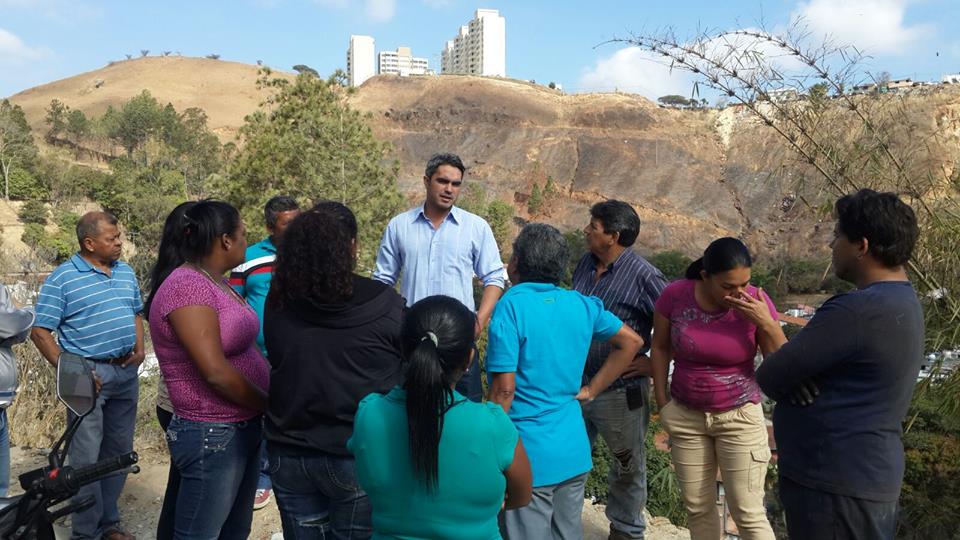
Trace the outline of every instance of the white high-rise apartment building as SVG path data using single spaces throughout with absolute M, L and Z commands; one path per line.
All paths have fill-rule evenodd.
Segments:
M 393 74 L 402 76 L 415 75 L 426 75 L 428 72 L 428 59 L 413 57 L 410 47 L 400 47 L 395 51 L 381 51 L 378 55 L 378 74 Z
M 473 20 L 466 25 L 460 27 L 458 35 L 452 40 L 447 42 L 441 54 L 441 73 L 447 73 L 506 77 L 505 62 L 505 18 L 499 15 L 498 10 L 488 9 L 477 9 Z
M 369 78 L 376 74 L 374 38 L 370 36 L 358 35 L 351 35 L 349 45 L 347 52 L 347 69 L 349 86 L 359 86 Z

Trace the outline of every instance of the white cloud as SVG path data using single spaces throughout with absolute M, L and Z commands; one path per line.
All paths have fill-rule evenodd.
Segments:
M 384 22 L 392 19 L 395 13 L 395 0 L 365 0 L 364 5 L 364 15 L 373 20 L 379 22 Z M 341 9 L 352 8 L 356 5 L 349 0 L 313 0 L 317 4 L 329 8 Z
M 20 65 L 24 63 L 41 59 L 48 56 L 50 53 L 49 49 L 31 47 L 27 45 L 16 35 L 6 30 L 0 28 L 0 65 Z
M 668 94 L 689 95 L 693 87 L 693 76 L 688 72 L 678 69 L 671 69 L 663 63 L 659 56 L 637 47 L 628 47 L 616 51 L 612 56 L 598 60 L 595 66 L 585 69 L 579 80 L 578 87 L 580 91 L 612 91 L 616 90 L 640 94 L 653 100 Z
M 395 0 L 366 0 L 366 15 L 376 21 L 382 22 L 390 20 L 394 16 L 395 10 Z
M 907 7 L 911 0 L 845 0 L 841 2 L 834 0 L 811 0 L 800 3 L 792 16 L 793 21 L 800 20 L 808 25 L 809 30 L 820 36 L 828 36 L 837 40 L 837 45 L 852 45 L 868 54 L 906 54 L 908 47 L 934 31 L 934 26 L 927 24 L 906 25 L 904 18 Z
M 77 0 L 0 0 L 0 12 L 4 9 L 17 9 L 27 11 L 31 14 L 35 14 L 64 23 L 75 23 L 79 21 L 101 18 L 103 11 L 101 7 L 91 5 L 85 1 Z

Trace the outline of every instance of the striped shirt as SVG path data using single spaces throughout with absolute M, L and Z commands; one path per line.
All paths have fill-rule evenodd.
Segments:
M 245 253 L 245 262 L 232 270 L 229 279 L 230 284 L 248 303 L 254 309 L 260 322 L 260 329 L 257 340 L 257 345 L 264 356 L 267 354 L 264 342 L 263 327 L 263 318 L 265 303 L 270 287 L 276 259 L 277 249 L 271 238 L 268 237 L 262 241 L 248 247 Z
M 139 286 L 133 270 L 125 263 L 118 261 L 113 264 L 110 277 L 92 265 L 78 254 L 74 254 L 69 260 L 57 267 L 43 283 L 37 301 L 35 326 L 57 332 L 60 347 L 65 351 L 96 360 L 110 359 L 126 354 L 133 349 L 136 341 L 135 315 L 142 314 L 143 306 Z
M 659 270 L 646 260 L 628 248 L 607 269 L 598 280 L 594 279 L 598 260 L 590 251 L 581 259 L 572 276 L 573 288 L 584 295 L 597 297 L 604 303 L 604 308 L 611 312 L 637 332 L 644 340 L 643 353 L 648 352 L 653 324 L 654 304 L 667 284 L 667 280 Z M 594 341 L 591 345 L 584 373 L 584 385 L 597 373 L 612 350 L 612 346 L 607 342 Z M 639 385 L 642 377 L 615 380 L 610 388 Z

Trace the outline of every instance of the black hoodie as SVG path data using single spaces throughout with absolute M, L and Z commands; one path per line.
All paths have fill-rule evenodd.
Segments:
M 271 369 L 270 387 L 264 437 L 270 442 L 297 450 L 315 450 L 338 455 L 350 455 L 345 444 L 352 434 L 355 414 L 360 400 L 372 392 L 385 393 L 401 381 L 400 332 L 404 301 L 398 293 L 383 283 L 355 275 L 353 296 L 341 304 L 321 304 L 305 298 L 281 310 L 272 309 L 268 302 L 264 314 L 264 338 Z

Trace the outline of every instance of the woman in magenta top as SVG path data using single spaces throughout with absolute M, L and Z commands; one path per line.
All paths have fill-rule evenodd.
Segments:
M 721 538 L 721 525 L 716 506 L 716 474 L 720 470 L 729 509 L 743 539 L 774 539 L 763 504 L 764 481 L 770 456 L 765 419 L 760 404 L 761 396 L 754 372 L 758 348 L 765 355 L 776 351 L 786 340 L 777 320 L 777 312 L 771 301 L 761 290 L 749 285 L 752 261 L 747 247 L 736 238 L 722 238 L 710 243 L 704 254 L 687 269 L 686 278 L 668 285 L 656 303 L 651 353 L 655 391 L 661 423 L 671 438 L 671 454 L 689 517 L 689 527 L 692 540 Z M 674 367 L 669 396 L 667 392 L 668 366 L 673 359 Z
M 184 212 L 181 237 L 175 249 L 162 245 L 154 275 L 160 277 L 148 301 L 151 337 L 175 413 L 166 432 L 172 462 L 182 478 L 176 496 L 174 539 L 246 538 L 250 531 L 254 495 L 259 468 L 259 445 L 261 437 L 261 415 L 266 407 L 269 369 L 256 344 L 260 324 L 254 311 L 231 289 L 222 275 L 243 262 L 246 245 L 245 230 L 236 208 L 219 201 L 201 201 Z

